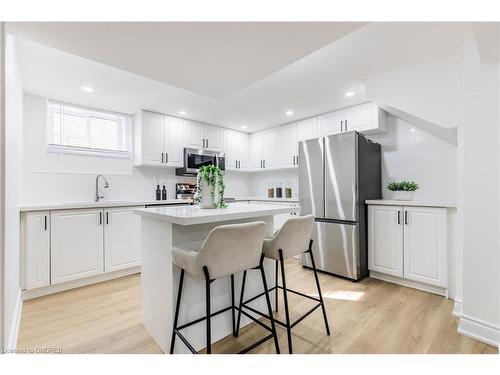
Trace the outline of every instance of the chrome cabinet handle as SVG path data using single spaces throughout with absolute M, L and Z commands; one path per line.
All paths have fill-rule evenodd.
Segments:
M 210 140 L 206 139 L 206 148 L 210 147 L 209 146 L 209 141 Z
M 161 163 L 164 163 L 164 154 L 162 151 L 161 156 Z
M 405 215 L 404 220 L 406 225 L 410 224 L 408 222 L 408 211 L 405 210 Z
M 345 131 L 349 130 L 348 129 L 348 126 L 347 128 L 348 124 L 348 120 L 345 120 Z
M 401 214 L 401 211 L 398 210 L 398 216 L 397 214 L 398 218 L 398 225 L 402 224 L 401 223 L 401 216 L 400 218 Z
M 165 153 L 165 163 L 168 163 L 168 153 Z
M 99 225 L 102 225 L 102 212 L 99 212 Z
M 106 212 L 106 225 L 110 224 L 109 223 L 109 212 Z
M 341 120 L 341 125 L 340 123 L 341 131 L 342 133 L 343 129 L 343 120 Z

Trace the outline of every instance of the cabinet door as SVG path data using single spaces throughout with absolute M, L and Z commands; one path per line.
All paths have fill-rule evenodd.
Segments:
M 183 154 L 185 131 L 185 120 L 177 118 L 171 117 L 165 117 L 165 138 L 164 142 L 165 146 L 165 161 L 166 165 L 172 166 L 179 167 L 183 166 Z
M 447 255 L 447 220 L 446 209 L 442 208 L 418 207 L 405 207 L 404 244 L 404 270 L 405 278 L 425 283 L 443 287 L 447 287 L 447 267 L 446 263 Z
M 227 170 L 237 170 L 245 169 L 249 167 L 249 149 L 250 137 L 248 134 L 236 131 L 230 130 L 225 130 L 225 148 L 226 166 L 225 164 Z
M 292 166 L 296 165 L 296 161 L 298 153 L 297 128 L 296 124 L 295 123 L 284 126 L 278 127 L 278 145 L 277 166 Z
M 31 212 L 22 214 L 22 225 L 23 281 L 23 287 L 29 290 L 41 287 L 48 286 L 50 282 L 50 219 L 48 210 L 41 212 Z
M 105 272 L 109 272 L 128 268 L 140 265 L 141 236 L 140 219 L 139 215 L 134 214 L 134 209 L 144 207 L 129 207 L 127 208 L 115 208 L 105 209 L 104 214 L 104 229 L 104 236 L 105 268 Z
M 398 206 L 380 206 L 370 205 L 368 209 L 368 255 L 369 269 L 375 271 L 400 277 L 403 277 L 403 208 Z
M 355 130 L 359 131 L 372 129 L 371 128 L 376 126 L 376 111 L 377 107 L 371 103 L 368 103 L 350 108 L 347 112 L 347 130 Z
M 203 130 L 203 124 L 198 123 L 193 121 L 187 120 L 186 123 L 186 139 L 185 141 L 186 147 L 191 148 L 199 149 L 203 148 L 203 137 L 204 139 Z
M 297 131 L 297 141 L 299 142 L 318 137 L 317 121 L 316 117 L 308 119 L 304 120 L 303 120 L 296 123 Z
M 224 150 L 224 144 L 223 129 L 215 126 L 205 125 L 204 128 L 205 148 L 210 151 L 221 152 Z
M 144 111 L 142 114 L 142 122 L 141 126 L 142 130 L 142 164 L 151 165 L 162 165 L 162 153 L 164 153 L 164 116 L 159 114 Z
M 264 148 L 263 154 L 264 156 L 264 168 L 270 168 L 275 167 L 279 165 L 279 156 L 280 150 L 278 150 L 277 133 L 277 129 L 275 128 L 273 129 L 267 130 L 263 132 Z
M 345 121 L 347 117 L 346 111 L 342 110 L 341 111 L 337 111 L 329 113 L 323 115 L 318 117 L 318 128 L 320 136 L 327 135 L 336 134 L 342 132 L 344 128 L 343 127 Z
M 251 134 L 250 139 L 250 168 L 258 169 L 263 167 L 261 163 L 264 158 L 264 139 L 263 132 L 257 132 Z
M 51 283 L 55 284 L 103 273 L 104 270 L 103 265 L 104 258 L 103 243 L 103 211 L 100 209 L 85 209 L 83 210 L 74 210 L 52 211 L 51 216 Z

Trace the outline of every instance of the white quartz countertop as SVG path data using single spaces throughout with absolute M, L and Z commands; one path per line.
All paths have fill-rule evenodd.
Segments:
M 276 202 L 295 203 L 299 203 L 299 199 L 298 197 L 288 198 L 278 198 L 258 197 L 238 197 L 234 199 L 238 202 L 239 201 L 253 201 L 272 202 Z
M 158 200 L 150 201 L 111 201 L 89 202 L 53 203 L 44 203 L 21 206 L 20 210 L 21 212 L 32 211 L 59 210 L 70 209 L 101 208 L 116 207 L 130 207 L 134 206 L 157 205 L 165 205 L 186 204 L 190 201 L 182 199 L 167 199 L 169 200 L 157 201 Z
M 406 206 L 412 206 L 433 207 L 456 208 L 456 203 L 448 202 L 440 202 L 418 201 L 413 201 L 391 200 L 385 200 L 366 200 L 365 203 L 369 205 L 383 205 Z
M 189 206 L 178 206 L 136 209 L 134 212 L 144 217 L 161 220 L 181 225 L 188 225 L 209 223 L 252 218 L 295 212 L 298 208 L 284 205 L 240 203 L 228 203 L 227 208 L 207 209 L 202 209 L 195 205 Z

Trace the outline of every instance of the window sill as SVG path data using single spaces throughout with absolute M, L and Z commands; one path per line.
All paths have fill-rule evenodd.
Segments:
M 83 148 L 50 144 L 47 147 L 47 153 L 64 154 L 85 156 L 111 158 L 126 159 L 131 160 L 131 153 L 128 151 L 117 151 L 98 149 Z

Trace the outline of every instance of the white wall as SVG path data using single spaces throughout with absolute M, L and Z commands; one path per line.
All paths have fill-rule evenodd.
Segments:
M 463 312 L 458 331 L 498 346 L 500 342 L 500 308 L 499 304 L 500 286 L 499 265 L 500 229 L 500 159 L 499 78 L 499 63 L 481 64 L 472 31 L 466 35 L 464 55 L 464 118 L 461 169 L 462 187 L 460 200 L 462 204 L 461 227 L 463 246 Z M 489 36 L 498 42 L 498 32 Z
M 20 277 L 19 273 L 20 267 L 20 224 L 19 209 L 21 197 L 22 179 L 23 107 L 23 96 L 21 79 L 18 68 L 15 40 L 11 35 L 7 35 L 5 42 L 5 117 L 5 209 L 5 283 L 4 287 L 5 293 L 5 332 L 6 346 L 11 347 L 16 344 L 18 326 L 20 315 Z
M 46 101 L 43 97 L 25 94 L 24 99 L 24 181 L 22 191 L 22 201 L 24 205 L 46 202 L 64 202 L 89 201 L 94 198 L 95 190 L 95 178 L 98 173 L 104 174 L 110 183 L 110 188 L 105 191 L 106 200 L 155 200 L 156 183 L 166 184 L 168 198 L 175 198 L 175 182 L 195 182 L 195 178 L 177 177 L 173 168 L 164 169 L 143 167 L 135 168 L 131 160 L 75 155 L 47 153 Z M 232 172 L 226 172 L 226 196 L 245 196 L 249 195 L 248 186 L 249 176 L 242 173 Z
M 4 326 L 4 252 L 5 248 L 4 243 L 4 191 L 5 177 L 3 172 L 5 159 L 4 156 L 4 135 L 5 131 L 4 102 L 4 36 L 5 26 L 3 22 L 0 22 L 0 345 L 4 345 L 5 341 Z
M 456 202 L 457 196 L 457 150 L 456 146 L 402 120 L 388 115 L 387 132 L 382 134 L 367 137 L 381 144 L 382 148 L 382 169 L 383 199 L 391 199 L 391 192 L 385 188 L 390 181 L 413 180 L 419 184 L 420 188 L 415 192 L 414 199 L 424 201 Z
M 284 170 L 268 170 L 270 171 L 252 173 L 250 180 L 250 196 L 259 197 L 263 197 L 267 196 L 267 190 L 270 183 L 275 187 L 277 183 L 281 183 L 284 189 L 286 183 L 290 181 L 292 188 L 292 197 L 298 197 L 298 169 L 286 169 Z

